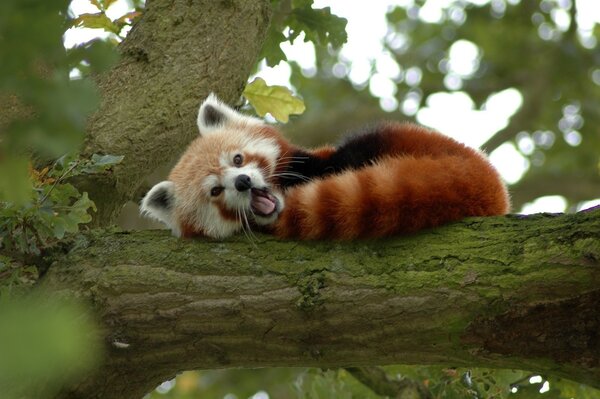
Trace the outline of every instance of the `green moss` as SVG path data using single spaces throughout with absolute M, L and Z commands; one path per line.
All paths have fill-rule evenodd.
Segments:
M 321 295 L 321 291 L 325 286 L 325 275 L 321 272 L 317 272 L 315 273 L 311 273 L 298 279 L 296 284 L 300 292 L 301 296 L 296 302 L 297 307 L 304 311 L 313 311 L 324 304 L 324 301 Z

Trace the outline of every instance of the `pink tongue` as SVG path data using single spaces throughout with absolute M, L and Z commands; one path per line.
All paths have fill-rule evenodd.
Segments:
M 265 197 L 254 195 L 252 201 L 252 206 L 261 213 L 267 215 L 271 214 L 275 209 L 275 203 L 269 199 Z

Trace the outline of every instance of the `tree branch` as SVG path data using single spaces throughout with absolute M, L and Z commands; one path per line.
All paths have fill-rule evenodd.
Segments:
M 283 242 L 261 235 L 256 245 L 241 237 L 227 241 L 177 240 L 164 231 L 128 232 L 93 231 L 66 252 L 53 253 L 54 263 L 40 283 L 51 290 L 87 298 L 102 321 L 106 347 L 106 361 L 99 371 L 71 391 L 72 397 L 139 397 L 180 370 L 205 368 L 301 366 L 336 367 L 358 367 L 399 363 L 502 368 L 524 368 L 569 378 L 600 387 L 600 249 L 600 209 L 576 214 L 475 218 L 412 236 L 376 241 L 348 243 L 316 242 Z

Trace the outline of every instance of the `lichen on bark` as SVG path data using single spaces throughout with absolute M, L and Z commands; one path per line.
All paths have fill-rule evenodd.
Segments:
M 98 391 L 105 397 L 118 397 L 127 380 L 139 380 L 139 395 L 179 370 L 205 368 L 301 366 L 338 367 L 395 364 L 427 364 L 522 368 L 559 375 L 597 386 L 600 379 L 600 356 L 597 332 L 600 301 L 600 209 L 572 215 L 548 215 L 474 218 L 411 236 L 351 243 L 279 241 L 262 235 L 253 243 L 243 236 L 224 241 L 174 239 L 165 231 L 128 232 L 93 230 L 66 254 L 57 252 L 42 284 L 54 290 L 87 297 L 102 320 L 108 351 L 107 364 L 79 388 L 84 392 Z M 125 351 L 110 346 L 115 337 L 131 345 Z

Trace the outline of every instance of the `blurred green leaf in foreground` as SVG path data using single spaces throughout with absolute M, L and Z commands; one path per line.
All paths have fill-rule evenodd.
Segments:
M 0 391 L 4 399 L 23 398 L 37 398 L 41 399 L 53 397 L 65 383 L 75 380 L 91 370 L 100 361 L 100 349 L 95 323 L 83 307 L 74 302 L 38 294 L 24 298 L 0 299 L 0 372 Z

